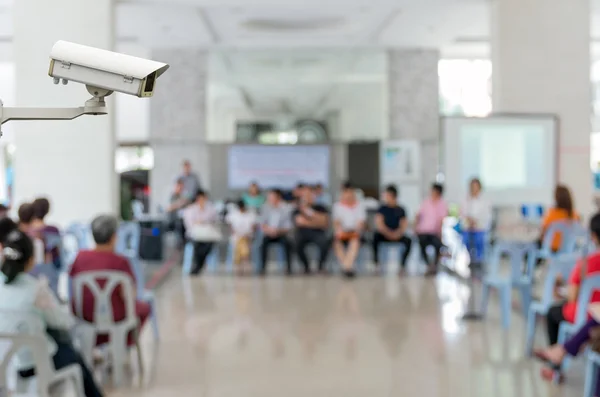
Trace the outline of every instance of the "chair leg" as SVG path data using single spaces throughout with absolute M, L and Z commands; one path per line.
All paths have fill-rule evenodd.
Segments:
M 192 243 L 187 243 L 184 248 L 183 262 L 183 266 L 182 273 L 185 276 L 190 275 L 192 267 L 194 260 L 194 248 Z
M 151 303 L 150 301 L 151 307 L 151 315 L 150 313 L 151 318 L 150 318 L 152 325 L 154 336 L 157 341 L 160 339 L 159 326 L 158 321 L 156 304 L 154 299 L 152 299 Z
M 529 311 L 529 307 L 531 303 L 531 286 L 527 285 L 520 285 L 519 290 L 520 288 L 522 309 L 525 317 L 527 318 L 528 316 Z
M 589 358 L 588 359 L 586 365 L 586 371 L 583 397 L 598 397 L 594 395 L 594 391 L 596 387 L 598 371 L 597 365 L 595 361 Z
M 504 330 L 510 328 L 510 320 L 512 308 L 511 301 L 511 290 L 510 286 L 501 289 L 501 294 L 500 299 L 501 297 L 502 313 L 502 322 Z
M 527 356 L 531 356 L 533 351 L 533 343 L 535 335 L 537 316 L 537 312 L 534 310 L 528 310 L 527 318 L 526 333 L 526 344 L 525 348 Z
M 482 291 L 481 306 L 481 314 L 484 316 L 488 315 L 487 314 L 487 310 L 489 299 L 490 290 L 490 286 L 484 282 Z

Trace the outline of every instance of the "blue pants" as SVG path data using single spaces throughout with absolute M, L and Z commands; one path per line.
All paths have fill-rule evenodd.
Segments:
M 480 263 L 484 260 L 485 243 L 486 231 L 475 231 L 463 230 L 462 233 L 463 242 L 470 254 L 472 262 L 476 262 Z

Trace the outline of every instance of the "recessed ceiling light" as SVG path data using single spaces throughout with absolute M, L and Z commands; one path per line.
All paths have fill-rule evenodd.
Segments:
M 257 18 L 248 20 L 241 23 L 244 28 L 255 31 L 300 31 L 311 30 L 330 29 L 337 28 L 345 24 L 345 20 L 342 18 L 287 18 L 283 19 Z

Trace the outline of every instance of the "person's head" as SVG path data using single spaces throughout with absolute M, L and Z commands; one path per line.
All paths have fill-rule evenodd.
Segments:
M 189 160 L 184 160 L 183 163 L 183 171 L 184 175 L 188 175 L 191 174 L 191 164 Z
M 303 196 L 306 186 L 305 184 L 300 182 L 301 183 L 298 183 L 294 189 L 293 194 L 295 198 L 300 198 Z
M 591 235 L 593 241 L 596 245 L 600 245 L 600 212 L 594 215 L 591 219 L 589 225 L 589 227 Z
M 30 203 L 24 203 L 19 207 L 18 212 L 19 222 L 20 224 L 25 226 L 30 224 L 34 217 L 34 208 L 32 204 Z
M 557 208 L 565 210 L 570 218 L 573 217 L 573 204 L 572 197 L 570 191 L 566 186 L 562 185 L 558 185 L 555 190 L 555 204 Z
M 243 200 L 239 200 L 237 203 L 238 210 L 243 213 L 246 212 L 246 206 L 244 201 Z
M 443 187 L 441 184 L 435 183 L 432 185 L 431 192 L 431 198 L 435 200 L 436 200 L 440 199 L 443 195 Z
M 395 206 L 397 203 L 397 199 L 398 195 L 397 188 L 393 185 L 389 185 L 385 188 L 384 195 L 384 201 L 387 205 L 391 206 Z
M 353 203 L 356 199 L 356 194 L 355 187 L 349 182 L 345 182 L 342 186 L 341 197 L 341 201 L 347 203 Z
M 91 229 L 93 238 L 96 244 L 97 248 L 113 250 L 115 246 L 118 226 L 118 222 L 116 217 L 111 215 L 99 215 L 91 222 Z
M 268 194 L 267 199 L 270 205 L 277 205 L 281 202 L 282 198 L 282 191 L 279 189 L 271 189 Z
M 195 196 L 195 203 L 203 207 L 207 200 L 207 194 L 204 190 L 200 189 L 198 189 Z
M 34 266 L 34 249 L 32 239 L 24 233 L 18 230 L 12 230 L 2 242 L 2 250 L 3 262 L 0 270 L 6 278 L 5 283 L 10 285 L 20 274 L 29 272 Z
M 482 189 L 482 185 L 480 180 L 477 178 L 472 178 L 470 182 L 469 187 L 469 191 L 471 196 L 473 197 L 477 197 L 480 193 Z
M 43 221 L 48 214 L 50 210 L 50 204 L 48 199 L 44 198 L 38 198 L 34 200 L 32 204 L 34 213 L 34 219 L 37 219 Z
M 184 183 L 183 179 L 179 178 L 178 178 L 175 184 L 174 189 L 174 193 L 176 194 L 180 194 L 183 192 L 184 188 Z
M 17 230 L 18 230 L 18 226 L 11 218 L 7 217 L 0 219 L 0 246 L 2 243 L 12 231 Z
M 260 190 L 259 186 L 257 182 L 252 182 L 249 187 L 248 190 L 249 194 L 252 196 L 256 196 L 260 194 Z
M 313 189 L 315 194 L 317 195 L 321 195 L 323 192 L 323 185 L 320 183 L 318 183 L 314 185 Z
M 7 216 L 9 209 L 6 205 L 2 204 L 0 204 L 0 218 Z
M 313 204 L 315 196 L 315 195 L 312 189 L 306 188 L 305 188 L 302 194 L 301 198 L 303 203 L 306 204 L 310 205 Z

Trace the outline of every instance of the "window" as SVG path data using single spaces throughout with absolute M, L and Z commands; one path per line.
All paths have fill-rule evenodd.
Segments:
M 154 157 L 152 148 L 148 146 L 123 146 L 117 148 L 115 154 L 115 168 L 118 173 L 135 170 L 149 170 L 153 168 L 154 164 Z
M 440 94 L 440 113 L 443 115 L 453 115 L 476 116 L 482 117 L 488 115 L 492 110 L 491 86 L 492 66 L 491 61 L 487 60 L 465 60 L 456 59 L 452 60 L 440 60 L 438 67 Z

